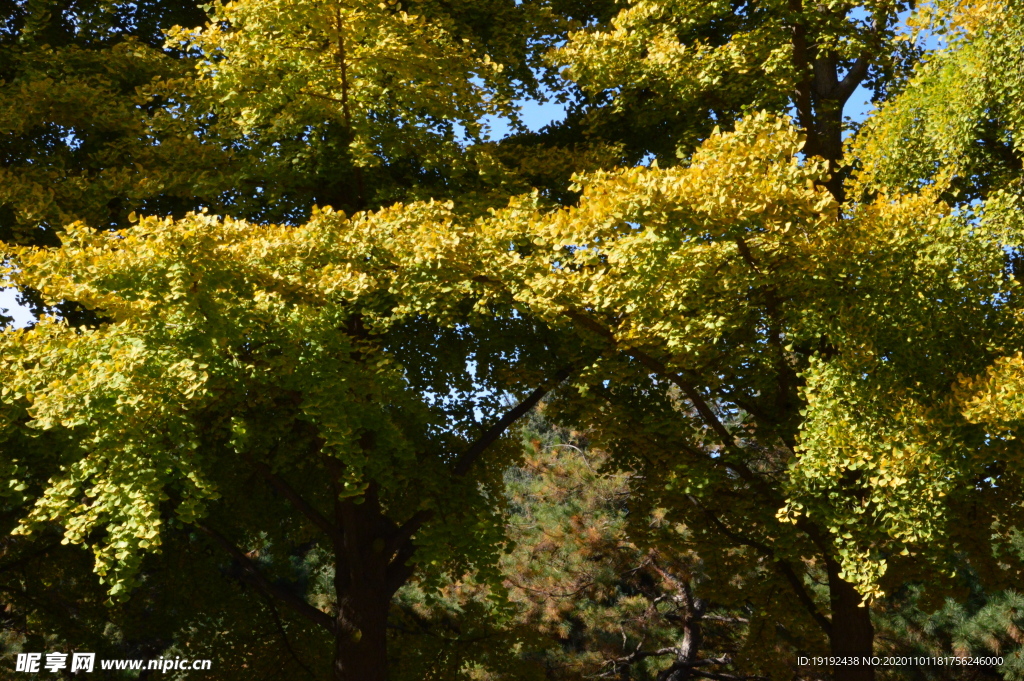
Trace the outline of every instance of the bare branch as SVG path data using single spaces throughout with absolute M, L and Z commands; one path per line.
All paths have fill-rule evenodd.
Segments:
M 845 76 L 838 84 L 836 88 L 836 99 L 844 105 L 849 98 L 866 77 L 871 64 L 876 57 L 880 48 L 879 42 L 882 34 L 888 24 L 890 7 L 890 3 L 886 3 L 876 7 L 873 28 L 871 34 L 873 45 L 864 49 Z
M 299 511 L 315 525 L 325 532 L 334 543 L 339 544 L 342 540 L 340 530 L 306 500 L 282 478 L 271 470 L 270 466 L 264 462 L 247 457 L 253 467 L 270 485 L 280 493 Z
M 638 361 L 653 373 L 673 383 L 684 393 L 704 421 L 718 436 L 722 445 L 728 450 L 740 454 L 744 453 L 733 435 L 726 429 L 694 385 L 675 372 L 669 370 L 663 362 L 636 348 L 629 348 L 623 351 Z M 612 346 L 618 346 L 618 341 L 614 334 L 597 322 L 576 310 L 569 309 L 565 311 L 569 318 L 602 337 Z M 746 481 L 756 486 L 771 499 L 778 500 L 777 495 L 770 492 L 748 467 L 738 462 L 730 462 L 725 464 Z
M 705 421 L 719 437 L 724 446 L 735 446 L 735 440 L 710 408 L 694 386 L 676 373 L 669 371 L 663 362 L 636 348 L 629 348 L 624 351 L 654 373 L 667 379 L 679 387 Z M 617 339 L 613 333 L 582 313 L 572 309 L 567 309 L 566 313 L 568 317 L 582 326 L 604 337 L 613 347 L 618 345 Z
M 749 624 L 749 619 L 738 617 L 730 617 L 715 615 L 705 615 L 703 619 L 710 621 L 732 624 Z
M 670 655 L 678 655 L 679 649 L 675 647 L 668 647 L 652 651 L 637 651 L 628 656 L 609 661 L 608 664 L 627 665 L 637 662 L 649 657 L 658 657 Z M 725 665 L 733 662 L 729 657 L 724 656 L 719 658 L 708 658 L 691 661 L 677 661 L 673 663 L 673 668 L 696 668 L 706 666 Z M 747 677 L 732 677 L 735 678 L 749 678 Z
M 693 670 L 692 675 L 703 678 L 714 679 L 721 681 L 749 681 L 767 679 L 768 677 L 763 676 L 749 675 L 745 676 L 701 671 L 702 670 Z
M 252 583 L 267 594 L 277 599 L 289 607 L 298 614 L 311 622 L 320 626 L 335 634 L 337 627 L 333 618 L 312 606 L 296 594 L 273 583 L 267 579 L 249 557 L 223 535 L 207 525 L 198 522 L 195 526 L 212 539 L 238 562 Z
M 531 410 L 554 388 L 567 378 L 576 370 L 576 366 L 568 366 L 558 371 L 552 381 L 546 386 L 539 387 L 525 399 L 503 416 L 477 439 L 468 449 L 458 456 L 453 467 L 453 475 L 461 477 L 467 473 L 477 458 L 501 437 L 510 426 Z
M 549 392 L 572 374 L 578 367 L 571 365 L 558 371 L 548 385 L 537 388 L 525 399 L 506 413 L 493 425 L 489 428 L 460 455 L 456 459 L 452 468 L 452 475 L 458 478 L 467 474 L 476 460 L 506 432 L 508 428 L 537 405 Z M 415 532 L 434 516 L 434 510 L 423 510 L 416 513 L 392 534 L 386 545 L 386 549 L 393 557 L 387 568 L 387 582 L 390 588 L 396 589 L 408 579 L 414 568 L 406 563 L 415 551 L 410 541 Z

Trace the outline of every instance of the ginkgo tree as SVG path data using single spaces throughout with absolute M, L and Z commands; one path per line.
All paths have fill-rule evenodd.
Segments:
M 924 575 L 940 590 L 950 567 L 963 558 L 1004 585 L 1020 572 L 1019 558 L 999 548 L 1020 524 L 1014 441 L 981 427 L 987 397 L 969 398 L 973 386 L 1011 386 L 1015 360 L 999 356 L 1021 343 L 1018 284 L 1007 272 L 1006 248 L 1018 245 L 1021 235 L 1014 198 L 993 194 L 980 215 L 942 202 L 943 183 L 909 194 L 885 194 L 840 210 L 827 188 L 828 164 L 799 157 L 804 139 L 786 120 L 760 115 L 739 123 L 734 133 L 712 135 L 685 167 L 632 169 L 580 177 L 580 205 L 550 213 L 525 199 L 481 222 L 494 241 L 478 276 L 541 318 L 571 320 L 582 341 L 605 355 L 577 381 L 579 396 L 563 390 L 552 404 L 569 418 L 591 425 L 602 443 L 648 470 L 648 494 L 716 547 L 746 547 L 751 560 L 772 565 L 781 584 L 839 655 L 871 655 L 874 637 L 867 604 L 891 585 Z M 821 649 L 798 616 L 790 626 L 802 649 Z M 865 665 L 836 672 L 840 677 L 865 678 L 873 671 Z M 820 601 L 810 577 L 826 579 L 828 600 Z M 984 541 L 996 529 L 1003 540 Z
M 536 40 L 551 26 L 542 8 L 502 2 L 421 4 L 415 8 L 343 3 L 251 3 L 209 7 L 216 22 L 202 27 L 203 13 L 192 6 L 169 8 L 157 3 L 81 3 L 70 9 L 54 1 L 2 7 L 3 69 L 0 96 L 5 113 L 0 214 L 7 243 L 56 244 L 66 233 L 63 226 L 79 218 L 96 230 L 127 226 L 132 212 L 180 216 L 201 205 L 223 214 L 305 221 L 316 203 L 361 207 L 406 196 L 453 195 L 463 154 L 459 129 L 477 135 L 484 113 L 506 111 L 511 92 L 535 89 Z M 231 599 L 197 604 L 197 591 L 157 576 L 175 570 L 175 560 L 144 563 L 138 554 L 165 546 L 203 556 L 210 543 L 188 536 L 195 526 L 167 527 L 161 508 L 165 472 L 141 487 L 87 486 L 105 501 L 69 524 L 68 543 L 80 539 L 97 548 L 97 564 L 116 600 L 135 587 L 136 601 L 155 595 L 192 604 L 161 616 L 166 623 L 140 631 L 141 618 L 120 619 L 121 632 L 106 636 L 108 614 L 84 607 L 61 625 L 62 601 L 37 598 L 31 590 L 59 584 L 69 598 L 97 604 L 97 594 L 83 583 L 79 561 L 53 545 L 54 519 L 40 508 L 30 533 L 4 541 L 2 571 L 11 591 L 12 635 L 53 635 L 60 642 L 118 638 L 121 652 L 159 653 L 171 642 L 168 626 L 192 632 L 205 607 L 216 613 Z M 526 321 L 508 321 L 507 328 L 481 335 L 411 323 L 395 346 L 406 358 L 413 392 L 434 406 L 433 416 L 451 420 L 416 427 L 434 437 L 471 438 L 471 422 L 491 416 L 498 421 L 467 458 L 472 461 L 510 423 L 493 414 L 521 386 L 508 375 L 510 392 L 485 377 L 488 363 L 527 358 L 519 341 L 529 336 Z M 49 432 L 73 451 L 38 433 L 21 404 L 6 414 L 3 448 L 13 482 L 3 504 L 4 531 L 77 453 L 77 439 L 62 424 Z M 260 528 L 276 528 L 270 582 L 281 568 L 299 584 L 304 578 L 287 567 L 296 550 L 311 562 L 329 540 L 310 549 L 306 530 L 280 525 L 297 509 L 282 504 L 275 487 L 256 494 L 252 474 L 232 482 L 259 519 L 235 536 L 247 555 L 256 550 L 262 565 L 272 560 Z M 492 551 L 498 542 L 490 506 L 467 523 L 453 522 L 455 538 L 438 544 L 455 546 L 466 539 Z M 107 314 L 92 303 L 71 304 L 72 294 L 47 299 L 73 328 L 103 328 Z M 248 415 L 237 410 L 234 434 L 264 441 L 259 426 L 285 427 L 291 415 L 278 422 L 273 407 L 252 404 Z M 153 442 L 110 444 L 124 466 L 142 465 Z M 364 670 L 381 660 L 382 627 L 356 650 Z M 290 602 L 337 603 L 336 590 L 302 593 L 278 592 Z M 174 496 L 187 510 L 203 498 L 201 479 Z M 194 574 L 208 577 L 235 560 L 227 553 L 205 561 Z M 267 590 L 253 587 L 252 612 L 266 612 Z M 456 351 L 461 342 L 466 351 L 446 369 L 438 348 Z M 291 610 L 333 636 L 310 607 Z M 423 510 L 402 532 L 410 535 L 434 513 Z M 40 304 L 42 288 L 26 282 L 21 291 Z M 386 617 L 387 597 L 377 598 L 376 624 Z M 469 515 L 475 512 L 447 492 L 439 494 Z M 451 416 L 455 389 L 465 409 L 460 417 Z M 292 650 L 284 626 L 274 643 Z M 281 31 L 264 35 L 265 22 L 273 20 Z M 344 673 L 366 679 L 348 660 Z M 413 569 L 402 558 L 391 573 Z M 97 544 L 96 534 L 110 529 L 111 538 Z M 100 473 L 85 464 L 78 477 Z M 394 539 L 410 552 L 409 536 Z M 155 376 L 174 374 L 150 364 Z M 96 636 L 81 638 L 90 621 Z M 171 427 L 170 442 L 183 434 Z
M 639 169 L 580 177 L 580 207 L 552 215 L 526 201 L 496 215 L 497 244 L 528 243 L 531 256 L 504 262 L 491 276 L 519 299 L 569 319 L 625 362 L 613 379 L 597 374 L 580 405 L 560 397 L 569 417 L 604 432 L 619 453 L 652 465 L 652 496 L 670 504 L 689 526 L 701 526 L 711 546 L 746 546 L 753 559 L 776 565 L 780 585 L 841 655 L 871 655 L 874 637 L 867 599 L 906 579 L 927 578 L 937 590 L 964 555 L 998 587 L 1017 574 L 1016 557 L 984 540 L 995 526 L 1004 537 L 1018 521 L 1006 461 L 991 435 L 971 424 L 959 404 L 958 374 L 973 375 L 1019 342 L 1015 286 L 1006 262 L 1020 241 L 1014 194 L 1019 191 L 1020 153 L 1013 136 L 1019 54 L 1015 29 L 1005 32 L 998 22 L 1015 4 L 941 3 L 913 17 L 911 30 L 949 31 L 952 45 L 909 78 L 917 54 L 912 34 L 898 32 L 898 3 L 759 4 L 637 2 L 605 23 L 579 31 L 554 56 L 585 91 L 605 99 L 591 111 L 591 125 L 614 120 L 630 133 L 647 130 L 636 144 L 668 165 L 673 151 L 692 165 L 685 171 Z M 803 138 L 746 123 L 750 143 L 710 139 L 691 159 L 689 149 L 711 129 L 759 106 L 793 111 Z M 859 86 L 870 86 L 879 100 L 895 95 L 843 155 L 844 107 Z M 802 156 L 826 162 L 804 166 L 804 181 L 826 189 L 829 196 L 800 195 L 798 176 L 780 173 Z M 839 677 L 867 678 L 871 668 L 837 668 Z M 826 599 L 815 595 L 814 580 L 828 583 Z M 804 649 L 821 649 L 811 636 L 798 643 Z
M 130 212 L 180 216 L 199 207 L 241 218 L 295 222 L 308 219 L 313 204 L 353 210 L 414 198 L 449 198 L 503 182 L 509 175 L 500 165 L 466 149 L 465 140 L 483 134 L 486 114 L 511 114 L 511 96 L 538 93 L 538 73 L 552 70 L 539 61 L 544 46 L 554 38 L 558 21 L 541 3 L 509 1 L 399 4 L 286 2 L 252 3 L 78 2 L 69 7 L 59 0 L 42 0 L 0 7 L 0 144 L 4 150 L 0 164 L 0 233 L 7 242 L 55 244 L 64 225 L 81 219 L 97 229 L 125 227 Z M 481 168 L 487 165 L 496 179 L 482 179 Z
M 739 118 L 760 110 L 793 114 L 806 136 L 804 152 L 828 160 L 831 172 L 825 183 L 840 202 L 847 170 L 842 158 L 844 133 L 849 130 L 848 104 L 869 91 L 877 101 L 899 87 L 922 54 L 921 46 L 899 29 L 915 3 L 898 0 L 814 3 L 801 0 L 746 2 L 683 0 L 642 0 L 615 7 L 607 16 L 569 33 L 566 42 L 548 55 L 582 94 L 587 114 L 582 127 L 624 143 L 627 156 L 637 163 L 649 153 L 665 165 L 685 157 L 719 125 L 729 127 Z
M 182 214 L 201 200 L 210 201 L 223 189 L 222 178 L 209 170 L 224 167 L 225 151 L 202 143 L 193 130 L 160 108 L 148 86 L 155 80 L 181 78 L 190 72 L 187 64 L 160 49 L 165 39 L 158 25 L 160 20 L 182 22 L 201 21 L 203 14 L 193 3 L 149 3 L 144 13 L 102 2 L 77 2 L 73 12 L 56 2 L 17 2 L 0 7 L 0 146 L 0 234 L 5 242 L 55 244 L 64 224 L 83 219 L 97 228 L 127 225 L 126 215 L 133 210 Z
M 104 315 L 95 328 L 75 328 L 56 318 L 43 319 L 31 329 L 9 331 L 4 338 L 4 402 L 11 422 L 52 433 L 65 444 L 28 460 L 16 454 L 8 462 L 16 491 L 38 483 L 31 470 L 52 471 L 17 533 L 29 534 L 52 522 L 64 526 L 64 542 L 92 546 L 96 568 L 114 600 L 128 596 L 146 554 L 160 551 L 165 526 L 186 526 L 204 534 L 238 564 L 255 588 L 334 636 L 334 679 L 386 679 L 386 624 L 391 596 L 420 565 L 476 567 L 486 574 L 502 536 L 493 503 L 504 466 L 517 454 L 502 438 L 508 428 L 575 368 L 580 355 L 561 346 L 557 332 L 507 309 L 489 308 L 463 287 L 437 286 L 438 272 L 468 260 L 444 204 L 427 203 L 349 219 L 326 211 L 303 227 L 261 226 L 197 214 L 180 221 L 146 218 L 127 231 L 99 233 L 84 225 L 68 227 L 59 250 L 22 249 L 11 276 L 53 300 L 73 300 Z M 288 553 L 311 541 L 331 553 L 334 577 L 330 602 L 317 609 L 300 590 L 267 576 L 250 556 L 253 550 L 286 561 Z M 253 481 L 272 489 L 277 503 L 254 505 Z
M 229 144 L 236 156 L 239 202 L 267 205 L 266 218 L 294 220 L 307 217 L 311 201 L 351 212 L 391 201 L 448 196 L 453 187 L 479 185 L 480 163 L 465 142 L 483 140 L 489 118 L 515 117 L 514 96 L 539 91 L 535 72 L 537 48 L 550 41 L 556 22 L 542 5 L 527 3 L 515 8 L 503 0 L 471 3 L 424 2 L 311 2 L 307 0 L 276 0 L 272 2 L 240 1 L 210 5 L 209 21 L 202 27 L 176 26 L 167 30 L 167 46 L 184 52 L 195 66 L 194 78 L 164 80 L 161 91 L 181 102 L 181 112 L 213 139 Z
M 955 373 L 981 370 L 989 356 L 970 343 L 948 343 L 947 329 L 990 343 L 1012 342 L 1015 325 L 995 323 L 1012 311 L 1001 243 L 925 194 L 866 208 L 840 219 L 831 195 L 813 182 L 828 171 L 824 162 L 798 159 L 801 137 L 785 120 L 760 115 L 708 141 L 685 168 L 636 168 L 586 178 L 580 206 L 548 213 L 526 198 L 486 218 L 463 222 L 441 203 L 414 204 L 351 218 L 326 211 L 302 227 L 253 225 L 197 214 L 182 221 L 147 219 L 129 230 L 105 234 L 73 226 L 59 249 L 21 249 L 12 276 L 54 300 L 74 300 L 107 318 L 95 329 L 76 329 L 54 318 L 5 336 L 5 403 L 31 417 L 28 427 L 63 433 L 69 442 L 19 532 L 58 522 L 69 542 L 90 544 L 113 597 L 127 592 L 146 552 L 159 550 L 163 524 L 193 525 L 243 565 L 254 585 L 336 636 L 338 678 L 384 678 L 387 603 L 417 562 L 450 561 L 487 570 L 498 536 L 487 516 L 507 454 L 476 463 L 512 423 L 571 373 L 577 388 L 560 390 L 552 407 L 590 422 L 611 448 L 651 465 L 649 491 L 696 532 L 749 549 L 752 561 L 768 562 L 807 609 L 794 631 L 818 624 L 838 653 L 855 653 L 872 631 L 859 630 L 861 593 L 875 593 L 890 563 L 896 575 L 944 558 L 943 527 L 953 518 L 928 512 L 971 470 L 937 466 L 943 442 L 978 443 L 970 422 L 925 420 L 929 406 L 908 395 L 887 405 L 903 416 L 882 438 L 855 425 L 877 414 L 864 403 L 845 412 L 864 380 L 854 374 L 891 329 L 913 334 L 913 319 L 943 319 L 942 332 L 913 337 L 916 358 L 930 337 L 948 367 L 931 379 L 938 396 L 950 392 Z M 333 545 L 335 577 L 332 616 L 265 577 L 238 545 L 274 547 L 304 537 L 304 527 Z M 263 480 L 291 506 L 296 525 L 279 537 L 272 519 L 245 503 L 251 484 L 240 468 Z M 830 620 L 803 579 L 820 569 L 831 584 Z M 915 416 L 939 448 L 911 438 Z M 888 348 L 892 370 L 915 367 Z M 511 392 L 522 400 L 506 412 L 501 398 Z M 493 414 L 491 427 L 476 425 L 477 413 Z

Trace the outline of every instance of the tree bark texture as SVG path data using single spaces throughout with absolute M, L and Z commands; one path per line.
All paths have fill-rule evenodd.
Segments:
M 866 605 L 862 605 L 862 598 L 852 584 L 842 579 L 839 575 L 840 569 L 838 564 L 829 560 L 828 568 L 832 621 L 832 629 L 830 639 L 832 656 L 865 658 L 872 656 L 874 631 L 870 616 L 870 608 Z M 835 666 L 834 681 L 874 681 L 875 675 L 873 666 L 862 664 Z
M 345 602 L 339 604 L 339 625 L 343 620 L 346 625 L 343 630 L 340 626 L 336 635 L 335 653 L 332 677 L 333 681 L 386 681 L 388 671 L 387 636 L 387 620 L 390 598 L 381 601 L 380 594 L 373 593 L 371 589 L 361 590 L 357 586 L 346 595 Z
M 683 625 L 683 637 L 678 649 L 677 655 L 673 665 L 658 676 L 658 681 L 688 681 L 694 677 L 694 669 L 703 640 L 702 621 L 706 611 L 706 602 L 699 598 L 694 598 L 687 585 L 685 592 L 687 610 Z
M 350 499 L 336 502 L 335 519 L 342 531 L 335 547 L 335 589 L 337 601 L 335 655 L 333 669 L 333 681 L 386 681 L 388 667 L 387 644 L 387 621 L 391 599 L 394 592 L 388 574 L 390 560 L 385 549 L 386 539 L 393 529 L 381 511 L 373 489 L 358 503 Z

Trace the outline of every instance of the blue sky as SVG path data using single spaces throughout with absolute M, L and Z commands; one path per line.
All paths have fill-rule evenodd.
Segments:
M 5 308 L 7 313 L 14 317 L 16 326 L 24 326 L 31 322 L 32 318 L 27 309 L 22 307 L 17 304 L 16 299 L 17 291 L 12 288 L 0 289 L 0 307 Z
M 552 101 L 545 103 L 533 101 L 523 101 L 521 105 L 521 113 L 524 124 L 531 130 L 536 131 L 550 123 L 561 119 L 565 114 L 565 106 Z M 857 121 L 863 121 L 870 112 L 872 107 L 870 100 L 871 93 L 865 88 L 859 87 L 854 93 L 846 106 L 846 115 Z M 491 136 L 496 140 L 508 133 L 510 129 L 507 124 L 500 120 L 492 120 Z

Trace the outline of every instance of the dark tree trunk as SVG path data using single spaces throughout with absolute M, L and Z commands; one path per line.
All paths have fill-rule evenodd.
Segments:
M 850 167 L 843 165 L 843 113 L 845 105 L 855 90 L 866 78 L 871 64 L 877 57 L 877 52 L 865 51 L 841 78 L 836 54 L 819 51 L 817 46 L 813 46 L 804 54 L 805 64 L 812 72 L 809 85 L 810 94 L 807 98 L 813 105 L 814 113 L 806 113 L 802 118 L 809 123 L 808 136 L 811 143 L 807 153 L 819 155 L 828 161 L 830 177 L 824 185 L 840 205 L 846 204 L 846 198 L 844 183 Z M 862 598 L 853 585 L 840 577 L 840 565 L 829 558 L 826 565 L 829 579 L 831 610 L 830 645 L 832 656 L 854 658 L 859 662 L 872 656 L 874 633 L 868 606 L 862 604 Z M 875 681 L 874 667 L 867 664 L 835 665 L 834 681 Z M 888 19 L 883 11 L 874 17 L 874 26 L 877 34 L 886 26 Z M 791 5 L 802 8 L 803 0 L 791 0 Z
M 833 561 L 829 561 L 828 567 L 832 620 L 832 629 L 830 639 L 832 655 L 840 657 L 855 657 L 862 661 L 873 654 L 873 627 L 868 606 L 862 604 L 862 598 L 852 584 L 839 577 L 840 567 Z M 834 681 L 874 681 L 875 675 L 873 666 L 867 664 L 835 665 Z
M 810 69 L 809 96 L 814 112 L 808 111 L 801 119 L 808 122 L 809 154 L 819 155 L 829 162 L 829 178 L 824 185 L 841 206 L 847 201 L 844 183 L 850 168 L 843 164 L 843 114 L 845 105 L 855 90 L 866 78 L 871 64 L 879 54 L 866 49 L 841 78 L 837 56 L 832 52 L 819 50 L 816 45 L 806 49 L 804 66 Z M 841 568 L 832 558 L 827 560 L 831 607 L 830 647 L 832 656 L 854 658 L 859 662 L 872 656 L 874 635 L 869 609 L 853 585 L 840 577 Z M 874 668 L 867 664 L 834 665 L 834 681 L 874 681 Z M 884 9 L 873 17 L 875 32 L 879 34 L 889 21 Z M 791 5 L 804 10 L 802 0 L 791 0 Z
M 343 619 L 347 625 L 337 633 L 332 677 L 333 681 L 386 681 L 388 668 L 387 643 L 387 620 L 390 598 L 382 600 L 368 589 L 362 592 L 357 588 L 348 597 L 346 602 L 340 606 L 339 624 Z
M 333 681 L 386 681 L 388 673 L 387 636 L 387 620 L 394 589 L 388 577 L 389 559 L 385 549 L 387 537 L 394 531 L 380 509 L 375 492 L 371 489 L 359 504 L 351 500 L 339 501 L 336 507 L 336 518 L 343 531 L 340 545 L 336 546 L 335 588 L 337 601 L 335 658 L 333 668 Z
M 314 453 L 319 454 L 326 470 L 334 502 L 330 518 L 307 500 L 266 462 L 247 454 L 244 459 L 267 483 L 331 541 L 335 566 L 334 583 L 336 610 L 331 616 L 308 603 L 304 596 L 271 581 L 242 549 L 214 528 L 199 522 L 195 526 L 224 549 L 241 566 L 241 576 L 258 589 L 268 599 L 276 599 L 310 622 L 333 634 L 335 642 L 331 681 L 385 681 L 388 677 L 387 624 L 392 597 L 414 574 L 415 534 L 433 515 L 433 510 L 421 509 L 399 524 L 387 516 L 378 495 L 378 483 L 369 480 L 363 495 L 352 496 L 342 483 L 346 470 L 342 462 L 323 452 L 324 442 L 316 431 L 307 429 L 308 421 L 295 421 L 293 436 L 310 435 Z M 557 386 L 577 369 L 574 364 L 558 370 L 547 385 L 537 388 L 525 399 L 507 412 L 457 456 L 451 469 L 453 479 L 461 479 L 469 473 L 475 461 L 519 419 L 535 407 L 553 387 Z M 348 319 L 347 331 L 353 338 L 364 339 L 368 337 L 359 314 Z M 365 431 L 358 443 L 367 453 L 375 449 L 373 431 Z M 286 400 L 295 406 L 302 403 L 301 393 L 286 393 Z
M 378 483 L 370 481 L 364 494 L 359 497 L 345 497 L 341 480 L 345 471 L 341 463 L 328 456 L 323 459 L 330 475 L 334 497 L 333 524 L 300 499 L 296 500 L 303 511 L 333 538 L 335 569 L 334 587 L 337 600 L 337 611 L 331 629 L 335 635 L 335 654 L 331 681 L 386 681 L 388 676 L 387 623 L 392 597 L 412 577 L 415 546 L 412 540 L 417 530 L 432 517 L 432 511 L 420 510 L 400 526 L 386 516 L 378 495 Z M 509 411 L 459 455 L 452 468 L 453 478 L 466 476 L 476 459 L 504 434 L 510 426 L 536 406 L 553 387 L 559 384 L 575 370 L 572 365 L 558 371 L 550 385 L 536 389 L 525 399 Z M 367 432 L 359 441 L 365 451 L 374 450 L 373 435 Z

